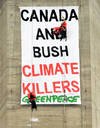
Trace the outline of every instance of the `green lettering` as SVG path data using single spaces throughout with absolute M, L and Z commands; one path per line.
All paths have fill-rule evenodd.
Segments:
M 29 101 L 28 96 L 25 96 L 22 100 L 23 102 L 27 102 L 28 104 Z
M 52 95 L 51 97 L 50 95 L 50 99 L 47 95 L 46 97 L 46 102 L 49 102 L 47 101 L 51 102 Z
M 52 97 L 53 99 L 53 101 L 54 103 L 57 98 L 57 95 L 53 95 Z
M 35 100 L 37 102 L 39 102 L 40 98 L 40 96 L 37 96 Z
M 56 95 L 51 95 L 53 96 L 48 97 L 50 96 L 41 96 L 43 97 L 37 96 L 35 100 L 37 102 L 42 101 L 40 102 L 45 102 L 46 99 L 46 102 L 51 102 L 52 99 L 54 103 L 57 99 L 57 102 L 64 102 L 64 98 L 63 95 L 58 96 Z M 69 102 L 67 101 L 72 102 L 77 102 L 77 98 L 81 97 L 79 96 L 73 96 L 67 97 L 66 95 L 66 102 Z M 22 100 L 23 102 L 27 102 L 28 104 L 29 101 L 28 96 L 25 96 Z
M 77 98 L 79 98 L 79 96 L 74 96 L 74 99 L 73 97 L 74 102 L 77 102 Z
M 67 101 L 67 95 L 66 97 L 66 103 Z M 64 97 L 62 101 L 63 103 L 64 101 Z
M 57 99 L 58 102 L 62 102 L 62 99 L 63 95 L 60 95 Z
M 74 101 L 72 96 L 68 97 L 67 98 L 69 102 L 73 102 Z M 70 100 L 71 99 L 73 100 Z
M 41 98 L 41 102 L 45 102 L 45 96 L 42 96 Z

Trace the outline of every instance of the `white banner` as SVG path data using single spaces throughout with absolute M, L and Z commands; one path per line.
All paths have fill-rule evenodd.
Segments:
M 36 95 L 36 103 L 39 104 L 64 104 L 64 99 L 63 97 L 65 88 L 66 90 L 66 104 L 81 104 L 80 91 L 80 78 L 79 57 L 79 37 L 78 16 L 78 7 L 76 6 L 71 6 L 69 7 L 20 7 L 21 17 L 21 28 L 22 50 L 22 74 L 21 95 L 21 104 L 27 104 L 28 100 L 27 94 L 31 91 L 35 93 Z

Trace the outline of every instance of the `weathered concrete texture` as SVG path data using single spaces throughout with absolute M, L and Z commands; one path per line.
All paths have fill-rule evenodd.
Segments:
M 99 69 L 100 61 L 100 49 L 99 44 L 100 36 L 100 4 L 99 0 L 50 0 L 52 1 L 46 0 L 7 0 L 3 5 L 0 11 L 0 68 L 0 128 L 28 128 L 27 124 L 31 124 L 31 128 L 42 128 L 40 127 L 47 128 L 100 128 L 100 92 L 100 67 Z M 20 12 L 19 7 L 21 6 L 60 6 L 79 6 L 79 27 L 80 61 L 80 75 L 81 91 L 81 95 L 82 105 L 67 105 L 64 112 L 64 107 L 59 105 L 38 105 L 38 111 L 31 112 L 30 106 L 20 106 L 21 88 L 21 33 L 21 29 Z M 30 119 L 32 117 L 40 119 L 38 122 L 31 122 Z
M 3 127 L 7 127 L 7 83 L 6 85 L 7 81 L 7 4 L 6 1 L 3 5 L 1 10 L 0 11 L 0 126 Z
M 5 0 L 0 0 L 0 10 L 3 6 L 3 4 L 7 1 Z
M 100 126 L 100 1 L 98 0 L 94 1 L 96 0 L 91 0 L 90 3 L 90 37 L 91 59 L 91 90 L 92 96 L 91 94 L 92 100 L 92 124 L 93 128 L 99 128 Z

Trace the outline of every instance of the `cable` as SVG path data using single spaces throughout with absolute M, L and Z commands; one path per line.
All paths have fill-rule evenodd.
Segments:
M 13 75 L 14 71 L 13 73 L 14 68 L 13 61 L 12 59 L 12 77 L 11 90 L 12 90 L 11 95 L 11 106 L 13 101 L 12 100 L 12 92 L 13 92 L 12 88 L 14 73 Z M 13 54 L 12 52 L 13 56 L 12 58 L 14 58 L 14 38 L 15 34 L 14 36 L 15 32 L 15 28 L 14 25 L 16 24 L 13 23 L 13 27 L 14 27 L 13 32 Z M 15 14 L 17 14 L 15 12 L 15 8 L 14 8 L 13 17 L 14 15 Z M 12 109 L 11 111 L 11 121 L 12 123 Z M 15 19 L 16 16 L 13 18 L 13 22 L 16 20 Z M 16 4 L 16 0 L 15 1 L 15 2 L 13 6 L 17 5 Z M 11 124 L 11 128 L 12 128 L 12 124 Z
M 33 47 L 33 21 L 32 21 L 32 42 L 31 42 L 31 69 L 32 69 L 32 63 L 33 63 L 32 48 Z M 31 70 L 31 92 L 32 92 L 32 70 Z M 32 9 L 33 9 L 33 0 L 32 0 Z M 32 111 L 31 111 L 31 119 L 32 119 Z M 31 121 L 31 128 L 32 128 L 32 121 Z M 32 105 L 32 104 L 31 104 Z M 32 106 L 31 106 L 32 107 Z
M 83 106 L 81 104 L 81 122 L 82 128 L 83 128 L 83 115 L 82 114 L 83 110 Z M 82 17 L 80 17 L 81 28 L 80 33 L 80 38 L 82 41 Z M 80 3 L 80 16 L 82 16 L 81 11 L 82 13 L 81 8 L 81 0 Z M 80 66 L 81 64 L 81 57 L 82 59 L 81 55 L 82 56 L 80 51 Z M 80 49 L 82 49 L 82 43 L 79 44 Z M 83 90 L 83 87 L 81 85 L 81 90 Z M 82 96 L 82 95 L 81 94 L 81 96 Z
M 66 99 L 65 101 L 66 97 L 66 92 L 65 90 L 64 97 L 64 101 L 63 114 L 63 127 L 65 128 L 66 126 L 66 108 L 65 103 L 66 105 Z M 66 76 L 65 75 L 65 71 L 64 74 L 63 81 L 65 81 Z M 65 42 L 63 38 L 63 48 L 65 46 Z M 65 55 L 64 53 L 63 62 L 65 62 Z M 62 1 L 62 9 L 63 7 L 63 0 Z M 66 30 L 66 32 L 67 32 L 67 31 Z

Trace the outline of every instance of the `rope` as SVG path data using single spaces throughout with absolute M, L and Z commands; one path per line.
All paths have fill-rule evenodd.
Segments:
M 66 105 L 65 107 L 66 102 L 65 97 L 66 99 L 66 93 L 64 93 L 64 101 L 63 114 L 63 127 L 65 128 L 66 126 Z M 63 38 L 63 48 L 65 46 L 65 42 Z M 64 53 L 63 61 L 65 62 L 65 55 Z M 65 74 L 64 72 L 63 82 L 65 79 Z M 63 0 L 62 1 L 62 9 L 63 7 Z
M 82 114 L 84 114 L 83 117 L 83 121 L 86 121 L 86 117 L 84 116 L 86 116 L 85 112 Z M 83 107 L 83 111 L 82 112 L 85 111 L 86 107 L 85 105 L 84 107 L 82 106 Z M 84 42 L 86 38 L 87 37 L 84 37 Z M 84 72 L 84 77 L 82 78 L 85 78 L 85 74 Z M 84 16 L 84 12 L 83 10 L 83 14 Z M 84 93 L 84 89 L 82 89 L 83 91 Z M 83 97 L 86 99 L 85 97 L 87 96 Z M 87 124 L 86 127 L 87 128 Z M 85 2 L 84 1 L 84 3 L 85 3 Z M 83 54 L 83 56 L 84 56 L 84 55 Z M 84 69 L 84 71 L 85 71 L 85 70 Z M 86 85 L 86 84 L 85 83 L 85 85 Z M 83 124 L 82 125 L 83 127 Z
M 12 93 L 13 89 L 12 91 L 13 78 L 13 60 L 12 61 L 12 77 L 11 90 L 11 106 L 12 104 Z M 13 34 L 13 52 L 12 55 L 13 53 L 13 57 L 14 59 L 14 31 Z M 12 123 L 12 110 L 11 108 L 11 122 Z M 11 128 L 12 128 L 12 125 L 11 123 L 11 126 Z
M 13 33 L 13 57 L 14 59 L 14 35 L 15 37 L 14 33 L 15 31 L 14 30 L 15 30 L 14 23 L 16 15 L 13 19 L 14 20 L 13 23 L 13 28 L 14 26 Z M 14 74 L 13 76 L 13 67 L 14 69 L 13 63 L 13 59 L 12 61 L 12 79 L 11 90 L 12 91 L 12 87 Z M 12 92 L 11 92 L 11 105 L 13 101 L 12 100 Z M 14 9 L 13 16 L 16 14 L 15 11 L 15 7 Z M 12 109 L 11 111 L 11 123 L 12 121 Z M 15 2 L 13 6 L 17 5 L 16 4 L 16 0 L 15 1 Z M 11 127 L 12 128 L 12 124 Z
M 65 126 L 66 120 L 66 111 L 65 104 L 66 100 L 65 102 L 66 95 L 64 93 L 64 128 L 65 128 L 66 124 Z
M 31 128 L 32 128 L 32 110 L 31 112 Z
M 31 43 L 31 69 L 32 69 L 33 57 L 32 57 L 32 47 L 33 47 L 33 21 L 32 21 L 32 43 Z M 32 92 L 32 70 L 31 70 L 31 92 Z M 33 9 L 33 0 L 32 0 L 32 9 Z M 31 119 L 32 119 L 32 111 L 31 111 Z M 31 121 L 31 128 L 32 128 L 32 121 Z M 32 104 L 31 104 L 32 105 Z M 32 106 L 31 106 L 32 107 Z
M 82 117 L 83 106 L 81 104 L 81 122 L 82 128 L 83 128 L 83 115 Z M 82 17 L 80 17 L 81 28 L 80 33 L 80 38 L 82 41 Z M 82 15 L 81 11 L 82 13 L 81 8 L 81 0 L 80 3 L 80 9 L 79 13 L 80 11 L 80 16 L 82 16 Z M 79 46 L 81 50 L 82 48 L 82 43 L 79 43 Z M 81 51 L 80 53 L 80 59 L 82 58 Z M 81 90 L 83 90 L 83 87 L 81 85 Z M 80 65 L 81 65 L 81 61 L 80 60 Z M 81 73 L 81 72 L 80 71 L 80 73 Z M 81 94 L 81 96 L 82 96 L 82 95 Z

